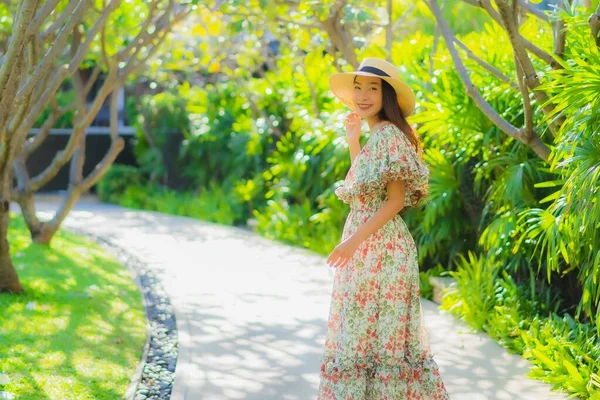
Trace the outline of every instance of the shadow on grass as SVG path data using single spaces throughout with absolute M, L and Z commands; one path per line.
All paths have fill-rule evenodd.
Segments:
M 142 298 L 129 271 L 90 240 L 62 232 L 57 235 L 50 248 L 32 243 L 21 219 L 13 217 L 9 234 L 13 261 L 22 281 L 25 293 L 21 295 L 0 294 L 0 370 L 10 376 L 12 382 L 4 388 L 18 398 L 45 399 L 112 399 L 121 398 L 129 385 L 131 377 L 140 359 L 145 341 L 146 329 Z

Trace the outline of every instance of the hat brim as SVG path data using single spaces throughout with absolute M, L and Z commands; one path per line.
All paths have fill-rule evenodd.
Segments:
M 404 116 L 408 117 L 414 110 L 416 102 L 416 98 L 411 88 L 404 82 L 390 77 L 382 76 L 367 72 L 359 71 L 351 72 L 337 73 L 330 76 L 329 81 L 330 89 L 336 97 L 338 97 L 345 105 L 354 111 L 355 107 L 352 97 L 354 86 L 354 76 L 366 76 L 380 78 L 390 84 L 396 92 L 398 104 Z

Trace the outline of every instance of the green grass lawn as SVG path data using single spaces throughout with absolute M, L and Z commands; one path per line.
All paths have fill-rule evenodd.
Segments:
M 91 240 L 60 231 L 49 248 L 31 243 L 29 234 L 21 218 L 12 216 L 9 237 L 14 263 L 25 291 L 22 295 L 0 294 L 0 371 L 9 377 L 10 383 L 0 387 L 0 391 L 8 391 L 18 399 L 58 399 L 62 400 L 107 399 L 113 400 L 122 398 L 130 382 L 131 377 L 141 357 L 146 337 L 146 327 L 142 298 L 129 271 Z

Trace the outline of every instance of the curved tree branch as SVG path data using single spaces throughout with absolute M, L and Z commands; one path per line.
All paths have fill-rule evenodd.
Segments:
M 354 50 L 354 46 L 352 40 L 352 35 L 348 33 L 346 29 L 340 22 L 342 18 L 341 13 L 343 8 L 346 4 L 346 0 L 338 0 L 332 8 L 328 19 L 320 23 L 321 28 L 327 32 L 330 40 L 333 44 L 342 54 L 344 59 L 355 68 L 357 68 L 359 64 Z
M 548 15 L 546 14 L 542 11 L 536 8 L 531 4 L 527 1 L 523 0 L 519 0 L 519 2 L 520 6 L 524 8 L 527 12 L 533 15 L 542 21 L 548 23 L 550 22 Z
M 519 39 L 526 50 L 532 53 L 552 67 L 554 69 L 562 69 L 561 64 L 556 61 L 551 55 L 528 40 L 519 34 Z M 489 1 L 481 0 L 462 0 L 462 1 L 474 6 L 478 7 L 483 8 L 487 11 L 488 15 L 499 25 L 503 27 L 504 26 L 500 15 L 489 3 Z
M 80 2 L 81 1 L 75 0 L 71 0 L 67 6 L 54 22 L 43 32 L 39 34 L 40 41 L 47 41 L 50 37 L 55 36 L 57 31 L 73 13 L 73 12 Z
M 110 97 L 110 133 L 111 145 L 109 150 L 100 162 L 90 174 L 82 181 L 82 188 L 83 192 L 86 192 L 101 179 L 118 155 L 123 149 L 125 145 L 124 140 L 119 136 L 118 127 L 118 100 L 120 87 L 116 86 L 113 90 Z
M 516 68 L 519 87 L 523 100 L 524 114 L 525 126 L 525 130 L 526 138 L 529 139 L 534 136 L 533 117 L 533 111 L 530 98 L 529 93 L 527 86 L 525 82 L 525 77 L 520 63 L 513 51 L 514 60 Z
M 427 0 L 427 4 L 434 15 L 437 21 L 452 59 L 459 75 L 468 95 L 474 100 L 480 110 L 499 128 L 508 135 L 528 145 L 538 156 L 547 161 L 550 154 L 550 150 L 540 139 L 534 132 L 532 137 L 528 138 L 523 129 L 519 129 L 500 116 L 483 97 L 471 80 L 465 66 L 460 57 L 454 45 L 453 34 L 447 22 L 444 18 L 436 0 Z
M 459 39 L 454 36 L 453 41 L 466 52 L 468 57 L 472 59 L 499 79 L 511 85 L 513 88 L 518 89 L 518 87 L 515 83 L 511 81 L 509 77 L 503 74 L 499 69 L 488 63 L 483 60 L 476 55 L 463 43 Z
M 535 97 L 540 104 L 545 104 L 542 108 L 547 115 L 554 110 L 555 106 L 547 101 L 550 99 L 544 91 L 536 90 L 541 84 L 536 71 L 532 63 L 519 38 L 523 37 L 519 33 L 518 27 L 511 9 L 506 0 L 495 0 L 501 16 L 504 27 L 507 32 L 513 48 L 516 58 L 522 69 L 528 88 L 532 90 Z M 562 125 L 563 120 L 559 120 L 555 123 L 551 123 L 549 127 L 554 136 L 558 128 L 555 124 Z M 486 9 L 491 8 L 490 0 L 482 0 L 483 4 Z
M 563 58 L 565 47 L 566 41 L 566 37 L 567 33 L 565 23 L 563 19 L 557 16 L 557 18 L 552 24 L 553 33 L 554 41 L 554 54 L 559 57 Z M 559 2 L 559 6 L 561 10 L 566 10 L 566 4 L 563 2 Z
M 21 86 L 15 100 L 18 104 L 33 90 L 35 86 L 43 76 L 46 70 L 54 64 L 64 49 L 71 33 L 76 25 L 78 25 L 84 16 L 87 9 L 91 2 L 91 0 L 82 0 L 77 6 L 73 12 L 72 16 L 61 30 L 57 38 L 46 53 L 41 61 L 36 67 L 33 73 Z

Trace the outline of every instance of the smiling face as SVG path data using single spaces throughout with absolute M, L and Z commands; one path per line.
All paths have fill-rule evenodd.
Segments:
M 380 78 L 364 76 L 355 76 L 354 80 L 353 99 L 355 106 L 355 112 L 362 118 L 368 119 L 376 117 L 382 107 L 382 81 Z

